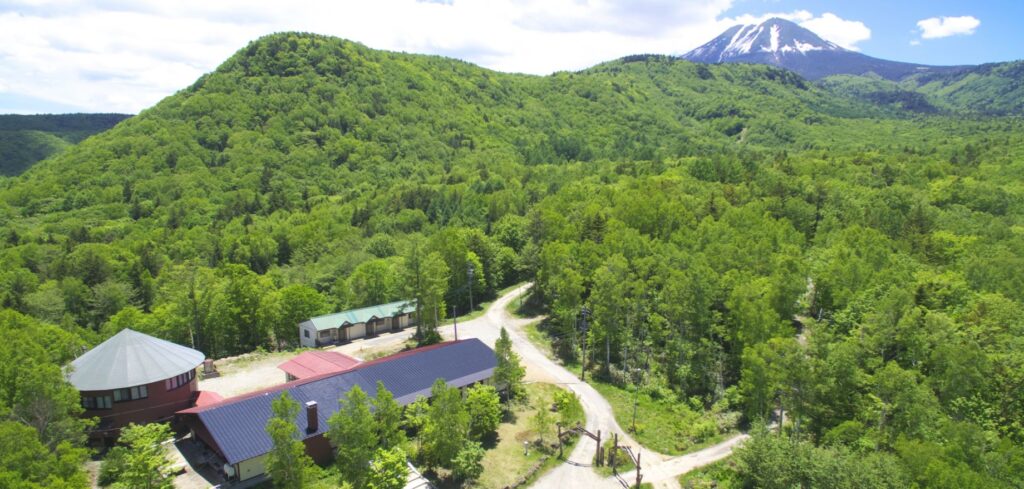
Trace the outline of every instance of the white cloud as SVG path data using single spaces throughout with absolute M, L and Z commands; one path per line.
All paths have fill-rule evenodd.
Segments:
M 0 0 L 0 83 L 9 93 L 88 111 L 138 111 L 187 86 L 255 38 L 275 32 L 292 30 L 321 33 L 358 41 L 374 48 L 457 57 L 494 70 L 543 74 L 561 70 L 576 70 L 629 54 L 646 53 L 681 54 L 704 43 L 734 24 L 753 20 L 750 16 L 724 18 L 734 0 L 346 0 L 331 2 L 300 0 L 286 3 L 267 0 L 99 0 L 87 3 L 70 0 Z M 852 48 L 871 34 L 861 22 L 844 20 L 828 12 L 818 17 L 804 10 L 775 16 L 793 19 L 835 43 Z
M 857 44 L 871 38 L 871 30 L 862 21 L 848 20 L 844 19 L 832 13 L 827 12 L 817 16 L 806 10 L 797 10 L 792 12 L 769 13 L 759 16 L 746 15 L 732 18 L 733 24 L 758 24 L 771 18 L 780 18 L 794 22 L 812 31 L 819 36 L 840 46 L 852 50 L 859 50 Z
M 559 70 L 575 70 L 624 55 L 649 52 L 678 53 L 704 42 L 725 29 L 717 18 L 731 6 L 732 0 L 525 0 L 459 0 L 443 1 L 383 0 L 320 2 L 309 0 L 284 3 L 267 0 L 182 0 L 171 2 L 156 0 L 101 0 L 87 4 L 70 0 L 10 0 L 0 3 L 0 80 L 11 92 L 95 111 L 120 111 L 135 112 L 184 87 L 254 39 L 270 33 L 288 30 L 315 32 L 356 40 L 374 48 L 453 56 L 497 70 L 544 74 Z
M 980 20 L 972 16 L 960 16 L 958 17 L 934 17 L 918 21 L 917 24 L 923 39 L 932 39 L 948 37 L 956 35 L 972 35 L 977 27 L 980 25 Z
M 871 38 L 871 31 L 864 23 L 859 21 L 845 20 L 831 13 L 824 13 L 820 17 L 812 18 L 799 24 L 817 33 L 824 38 L 848 49 L 857 50 L 856 44 Z

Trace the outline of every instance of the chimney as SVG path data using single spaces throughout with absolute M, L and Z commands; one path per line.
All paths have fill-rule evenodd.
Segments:
M 318 429 L 318 418 L 317 401 L 309 401 L 305 403 L 306 408 L 307 422 L 307 433 L 315 433 Z

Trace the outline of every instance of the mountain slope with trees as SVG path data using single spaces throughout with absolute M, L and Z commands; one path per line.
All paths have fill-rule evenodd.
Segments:
M 108 129 L 130 116 L 121 114 L 66 114 L 20 115 L 0 115 L 0 175 L 17 175 L 32 165 L 85 138 Z
M 745 422 L 757 424 L 779 408 L 787 414 L 786 434 L 813 460 L 831 456 L 848 465 L 873 452 L 895 479 L 938 488 L 952 472 L 986 487 L 1020 486 L 1024 417 L 1021 390 L 1024 302 L 1018 269 L 1024 258 L 1024 150 L 1019 119 L 912 115 L 832 94 L 783 69 L 750 65 L 701 65 L 661 56 L 632 56 L 578 72 L 541 77 L 498 73 L 452 59 L 376 51 L 346 40 L 287 32 L 256 40 L 189 88 L 11 179 L 0 180 L 0 303 L 5 309 L 4 332 L 27 328 L 67 338 L 56 344 L 26 333 L 52 387 L 50 400 L 68 420 L 77 414 L 56 369 L 83 344 L 94 344 L 126 327 L 198 348 L 213 358 L 295 343 L 297 321 L 320 313 L 417 297 L 427 332 L 452 309 L 467 310 L 469 291 L 478 305 L 506 286 L 530 278 L 559 332 L 559 353 L 575 359 L 586 340 L 593 373 L 626 386 L 640 351 L 645 353 L 648 374 L 642 388 L 652 396 L 699 408 L 743 410 Z M 61 424 L 58 433 L 40 426 L 40 441 L 77 443 L 82 426 Z M 583 304 L 593 310 L 592 327 L 585 340 L 573 326 Z M 16 423 L 20 397 L 0 396 L 0 415 Z M 765 458 L 779 453 L 778 444 L 758 443 Z
M 896 81 L 885 80 L 875 76 L 836 75 L 823 79 L 818 83 L 825 89 L 838 95 L 851 97 L 884 107 L 894 108 L 914 113 L 931 113 L 942 112 L 972 116 L 1010 116 L 1024 114 L 1024 61 L 996 63 L 963 68 L 946 73 L 915 74 Z

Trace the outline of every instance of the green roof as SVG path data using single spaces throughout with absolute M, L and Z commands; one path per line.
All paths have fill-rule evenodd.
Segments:
M 345 311 L 337 313 L 311 318 L 307 322 L 311 323 L 317 331 L 340 328 L 346 325 L 365 323 L 372 319 L 378 319 L 395 316 L 415 311 L 415 300 L 406 300 Z

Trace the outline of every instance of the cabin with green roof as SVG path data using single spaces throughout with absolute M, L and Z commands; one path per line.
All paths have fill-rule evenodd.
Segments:
M 304 347 L 313 347 L 341 343 L 386 332 L 398 331 L 414 325 L 415 300 L 404 300 L 356 309 L 315 317 L 299 323 L 300 344 Z

